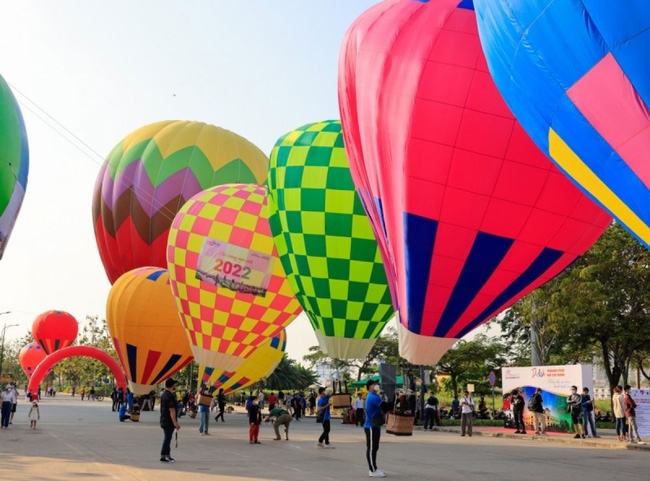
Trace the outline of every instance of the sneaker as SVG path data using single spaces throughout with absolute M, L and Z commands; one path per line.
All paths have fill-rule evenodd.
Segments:
M 580 438 L 585 439 L 585 435 L 584 434 L 580 436 L 582 437 Z
M 204 436 L 204 433 L 202 432 L 200 432 L 200 436 Z
M 335 449 L 335 447 L 329 444 L 325 444 L 324 443 L 323 448 L 328 449 Z
M 580 434 L 575 434 L 574 439 L 579 439 L 581 438 Z
M 541 435 L 543 436 L 547 436 L 549 435 L 545 432 L 542 432 Z
M 374 470 L 376 471 L 369 471 L 369 477 L 376 477 L 381 478 L 386 477 L 385 473 L 383 471 L 379 470 Z
M 515 431 L 514 435 L 515 434 L 521 434 L 521 432 L 522 431 L 519 430 Z
M 523 432 L 522 430 L 520 434 L 524 434 L 524 435 L 528 433 L 524 430 Z
M 281 438 L 273 438 L 273 440 L 281 440 Z
M 175 459 L 174 459 L 169 456 L 164 456 L 159 460 L 162 462 L 174 463 L 175 461 Z
M 260 444 L 262 443 L 258 441 L 254 441 L 254 444 Z
M 324 444 L 320 442 L 316 442 L 316 448 L 324 448 L 325 446 Z

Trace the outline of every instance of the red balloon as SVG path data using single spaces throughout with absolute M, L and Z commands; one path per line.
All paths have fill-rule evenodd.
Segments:
M 78 331 L 78 324 L 75 318 L 70 314 L 64 311 L 56 311 L 52 310 L 40 314 L 34 321 L 32 327 L 32 333 L 35 340 L 43 349 L 47 355 L 53 352 L 66 347 L 73 343 L 76 338 Z
M 596 241 L 612 219 L 581 192 L 538 150 L 508 109 L 490 77 L 478 36 L 472 0 L 387 0 L 362 13 L 345 35 L 339 65 L 339 102 L 346 149 L 353 178 L 380 243 L 400 322 L 400 354 L 414 364 L 434 364 L 454 342 L 563 270 Z
M 48 356 L 37 342 L 31 342 L 22 348 L 19 353 L 19 364 L 28 378 L 30 379 L 38 364 Z

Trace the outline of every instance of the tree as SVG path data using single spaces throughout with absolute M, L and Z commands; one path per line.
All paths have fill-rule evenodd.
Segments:
M 292 359 L 288 358 L 285 352 L 282 359 L 272 374 L 268 377 L 264 383 L 266 388 L 274 390 L 303 390 L 309 388 L 307 387 L 316 382 L 316 377 L 315 373 L 299 364 Z
M 444 389 L 458 396 L 459 387 L 470 383 L 474 383 L 476 393 L 488 393 L 490 389 L 487 377 L 490 371 L 498 369 L 505 364 L 505 348 L 501 343 L 484 335 L 478 335 L 471 341 L 460 340 L 443 356 L 437 365 L 439 371 L 445 372 L 449 376 Z

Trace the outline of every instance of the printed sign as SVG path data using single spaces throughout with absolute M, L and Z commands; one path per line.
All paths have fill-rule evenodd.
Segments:
M 252 294 L 258 296 L 265 297 L 271 277 L 275 258 L 257 251 L 210 238 L 205 238 L 199 256 L 196 278 L 211 285 L 223 287 L 239 292 Z
M 650 436 L 650 389 L 631 389 L 630 392 L 632 398 L 635 402 L 637 406 L 635 410 L 637 427 L 641 438 L 645 440 L 644 438 Z

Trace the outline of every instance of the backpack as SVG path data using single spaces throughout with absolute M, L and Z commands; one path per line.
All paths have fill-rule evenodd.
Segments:
M 535 394 L 530 400 L 529 402 L 528 409 L 533 412 L 539 407 L 538 396 Z

